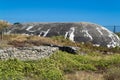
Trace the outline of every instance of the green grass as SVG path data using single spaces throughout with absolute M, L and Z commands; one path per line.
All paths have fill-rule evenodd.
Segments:
M 109 55 L 93 55 L 89 54 L 85 55 L 75 55 L 60 51 L 57 52 L 49 57 L 50 58 L 45 58 L 40 60 L 34 61 L 20 61 L 16 59 L 12 60 L 2 61 L 0 61 L 1 66 L 0 67 L 0 79 L 7 80 L 65 80 L 64 75 L 67 73 L 71 73 L 73 72 L 82 70 L 87 71 L 100 71 L 105 70 L 111 66 L 116 65 L 120 63 L 120 56 L 119 54 Z
M 69 41 L 71 40 L 66 39 L 65 40 L 63 36 L 59 36 L 50 38 L 46 38 L 34 36 L 30 36 L 12 35 L 4 35 L 4 41 L 1 41 L 1 43 L 0 48 L 8 46 L 7 47 L 14 45 L 12 46 L 18 45 L 23 46 L 27 45 L 30 46 L 38 46 L 45 43 L 49 43 L 61 45 L 71 46 L 75 46 L 80 48 L 79 53 L 75 55 L 66 52 L 58 51 L 52 55 L 50 57 L 41 59 L 36 61 L 22 61 L 15 59 L 14 60 L 0 61 L 0 80 L 65 80 L 64 74 L 73 73 L 77 71 L 87 71 L 98 72 L 102 73 L 107 72 L 108 69 L 112 66 L 114 66 L 120 64 L 120 54 L 117 53 L 120 53 L 120 49 L 119 47 L 113 48 L 99 47 L 95 47 L 90 43 L 86 43 L 84 44 L 80 43 L 76 43 Z M 110 55 L 106 54 L 101 54 L 107 52 L 109 52 L 114 53 Z M 12 44 L 11 45 L 7 44 L 9 43 L 12 42 Z M 80 53 L 86 53 L 82 55 Z M 23 42 L 24 44 L 22 44 Z M 18 42 L 15 42 L 16 41 Z M 36 44 L 37 42 L 37 45 Z

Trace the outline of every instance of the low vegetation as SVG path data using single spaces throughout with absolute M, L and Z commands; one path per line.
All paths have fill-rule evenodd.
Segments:
M 116 32 L 118 33 L 114 33 L 117 34 L 120 38 L 120 32 Z
M 118 47 L 113 48 L 99 47 L 94 46 L 89 42 L 82 44 L 84 43 L 76 43 L 69 41 L 71 40 L 66 39 L 65 40 L 63 36 L 57 36 L 49 38 L 34 36 L 29 36 L 17 34 L 12 34 L 10 35 L 5 35 L 4 34 L 3 39 L 4 40 L 0 41 L 1 44 L 0 47 L 4 47 L 5 45 L 5 47 L 10 46 L 18 47 L 29 46 L 33 46 L 48 45 L 52 45 L 50 44 L 54 45 L 69 46 L 73 46 L 78 47 L 80 48 L 80 52 L 81 51 L 84 53 L 90 53 L 99 52 L 105 54 L 120 53 L 120 48 Z M 2 44 L 3 43 L 5 44 Z
M 75 55 L 60 51 L 57 51 L 56 53 L 52 55 L 48 58 L 43 59 L 35 61 L 20 61 L 16 59 L 12 60 L 2 61 L 0 61 L 1 66 L 0 67 L 0 79 L 9 80 L 66 80 L 66 77 L 63 76 L 66 75 L 70 73 L 75 73 L 76 71 L 80 71 L 93 72 L 97 74 L 98 73 L 105 73 L 106 71 L 107 73 L 108 75 L 107 76 L 115 75 L 119 73 L 116 73 L 117 70 L 114 70 L 114 72 L 110 71 L 111 72 L 110 74 L 108 70 L 108 73 L 107 70 L 107 68 L 111 67 L 111 66 L 120 64 L 120 56 L 119 54 L 109 55 L 88 55 L 90 54 L 84 55 Z M 96 79 L 99 80 L 101 79 Z M 107 80 L 109 80 L 108 78 Z M 113 78 L 112 80 L 114 80 Z
M 0 30 L 2 30 L 2 29 L 7 27 L 11 24 L 8 24 L 8 23 L 4 21 L 0 21 Z
M 79 54 L 71 54 L 66 52 L 58 51 L 51 55 L 50 57 L 34 61 L 22 61 L 15 59 L 12 60 L 12 59 L 4 61 L 0 60 L 0 65 L 1 63 L 0 70 L 0 79 L 3 80 L 74 80 L 72 79 L 81 80 L 118 80 L 120 79 L 119 75 L 120 65 L 119 67 L 120 61 L 120 51 L 119 47 L 113 48 L 107 49 L 109 48 L 99 47 L 95 47 L 90 43 L 84 43 L 86 44 L 79 43 L 75 43 L 68 40 L 61 36 L 60 37 L 56 36 L 58 37 L 47 38 L 34 36 L 16 35 L 4 35 L 2 41 L 0 41 L 0 48 L 9 47 L 16 47 L 31 46 L 50 45 L 48 44 L 59 45 L 72 46 L 79 47 L 80 49 Z M 80 71 L 77 75 L 82 77 L 76 78 L 73 74 L 75 74 Z M 85 76 L 84 75 L 83 77 L 81 73 L 82 72 Z M 74 76 L 69 76 L 71 74 Z M 94 76 L 96 73 L 96 77 Z M 87 76 L 89 77 L 84 77 Z
M 105 80 L 120 80 L 120 67 L 119 67 L 113 66 L 115 67 L 112 67 L 108 69 L 107 68 L 107 72 L 103 75 L 105 76 L 103 76 Z

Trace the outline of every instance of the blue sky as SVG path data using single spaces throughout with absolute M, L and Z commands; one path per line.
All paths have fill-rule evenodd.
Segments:
M 87 22 L 91 22 L 96 23 L 102 25 L 120 25 L 120 0 L 0 0 L 0 19 L 5 20 L 6 20 L 13 23 L 16 22 L 83 22 L 81 21 Z

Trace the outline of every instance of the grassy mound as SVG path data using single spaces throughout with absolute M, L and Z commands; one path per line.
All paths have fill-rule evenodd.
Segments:
M 93 55 L 89 54 L 85 55 L 75 55 L 64 52 L 59 51 L 57 52 L 49 57 L 50 58 L 46 58 L 36 61 L 20 61 L 16 59 L 12 60 L 2 61 L 0 61 L 1 66 L 0 67 L 0 79 L 9 80 L 65 80 L 65 79 L 64 75 L 68 73 L 72 73 L 76 71 L 80 71 L 82 70 L 87 71 L 102 72 L 104 71 L 111 66 L 115 65 L 120 63 L 120 56 L 119 54 L 109 55 L 99 55 L 96 53 L 98 55 Z
M 76 43 L 72 42 L 67 39 L 63 39 L 65 38 L 63 36 L 59 36 L 50 38 L 47 38 L 35 36 L 15 35 L 4 35 L 2 41 L 0 41 L 0 48 L 9 47 L 14 47 L 33 46 L 37 46 L 50 44 L 57 45 L 73 46 L 78 47 L 80 48 L 79 55 L 75 55 L 65 52 L 59 51 L 55 53 L 48 58 L 40 59 L 42 60 L 32 61 L 20 61 L 16 59 L 12 60 L 2 61 L 0 61 L 1 66 L 0 67 L 0 79 L 3 80 L 66 80 L 66 78 L 64 76 L 70 73 L 74 73 L 77 71 L 85 71 L 85 73 L 86 74 L 89 76 L 90 76 L 86 71 L 89 71 L 95 74 L 96 72 L 101 73 L 107 73 L 107 75 L 105 75 L 105 79 L 108 79 L 111 75 L 116 75 L 115 72 L 119 70 L 115 69 L 108 69 L 112 66 L 115 66 L 116 68 L 116 65 L 120 64 L 120 48 L 118 47 L 114 48 L 98 47 L 92 46 L 92 44 L 90 43 L 86 43 L 84 44 L 80 43 Z M 100 79 L 95 79 L 98 77 L 93 77 L 88 80 L 102 80 Z M 109 55 L 107 53 L 113 53 Z

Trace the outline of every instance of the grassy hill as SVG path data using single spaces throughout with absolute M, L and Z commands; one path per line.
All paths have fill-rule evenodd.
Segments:
M 59 45 L 72 46 L 79 47 L 80 49 L 78 53 L 79 54 L 71 54 L 66 52 L 58 51 L 56 52 L 52 55 L 50 57 L 34 61 L 22 61 L 15 59 L 3 61 L 1 59 L 0 62 L 1 66 L 0 67 L 0 79 L 3 80 L 74 80 L 72 79 L 81 80 L 119 80 L 120 78 L 119 74 L 120 70 L 120 51 L 119 47 L 113 48 L 97 47 L 91 45 L 93 44 L 89 43 L 84 43 L 86 44 L 80 43 L 74 43 L 68 40 L 69 39 L 64 39 L 64 37 L 60 36 L 48 38 L 41 37 L 35 36 L 16 35 L 15 35 L 4 35 L 2 41 L 0 41 L 0 48 L 13 47 L 33 46 L 37 46 L 49 44 Z

